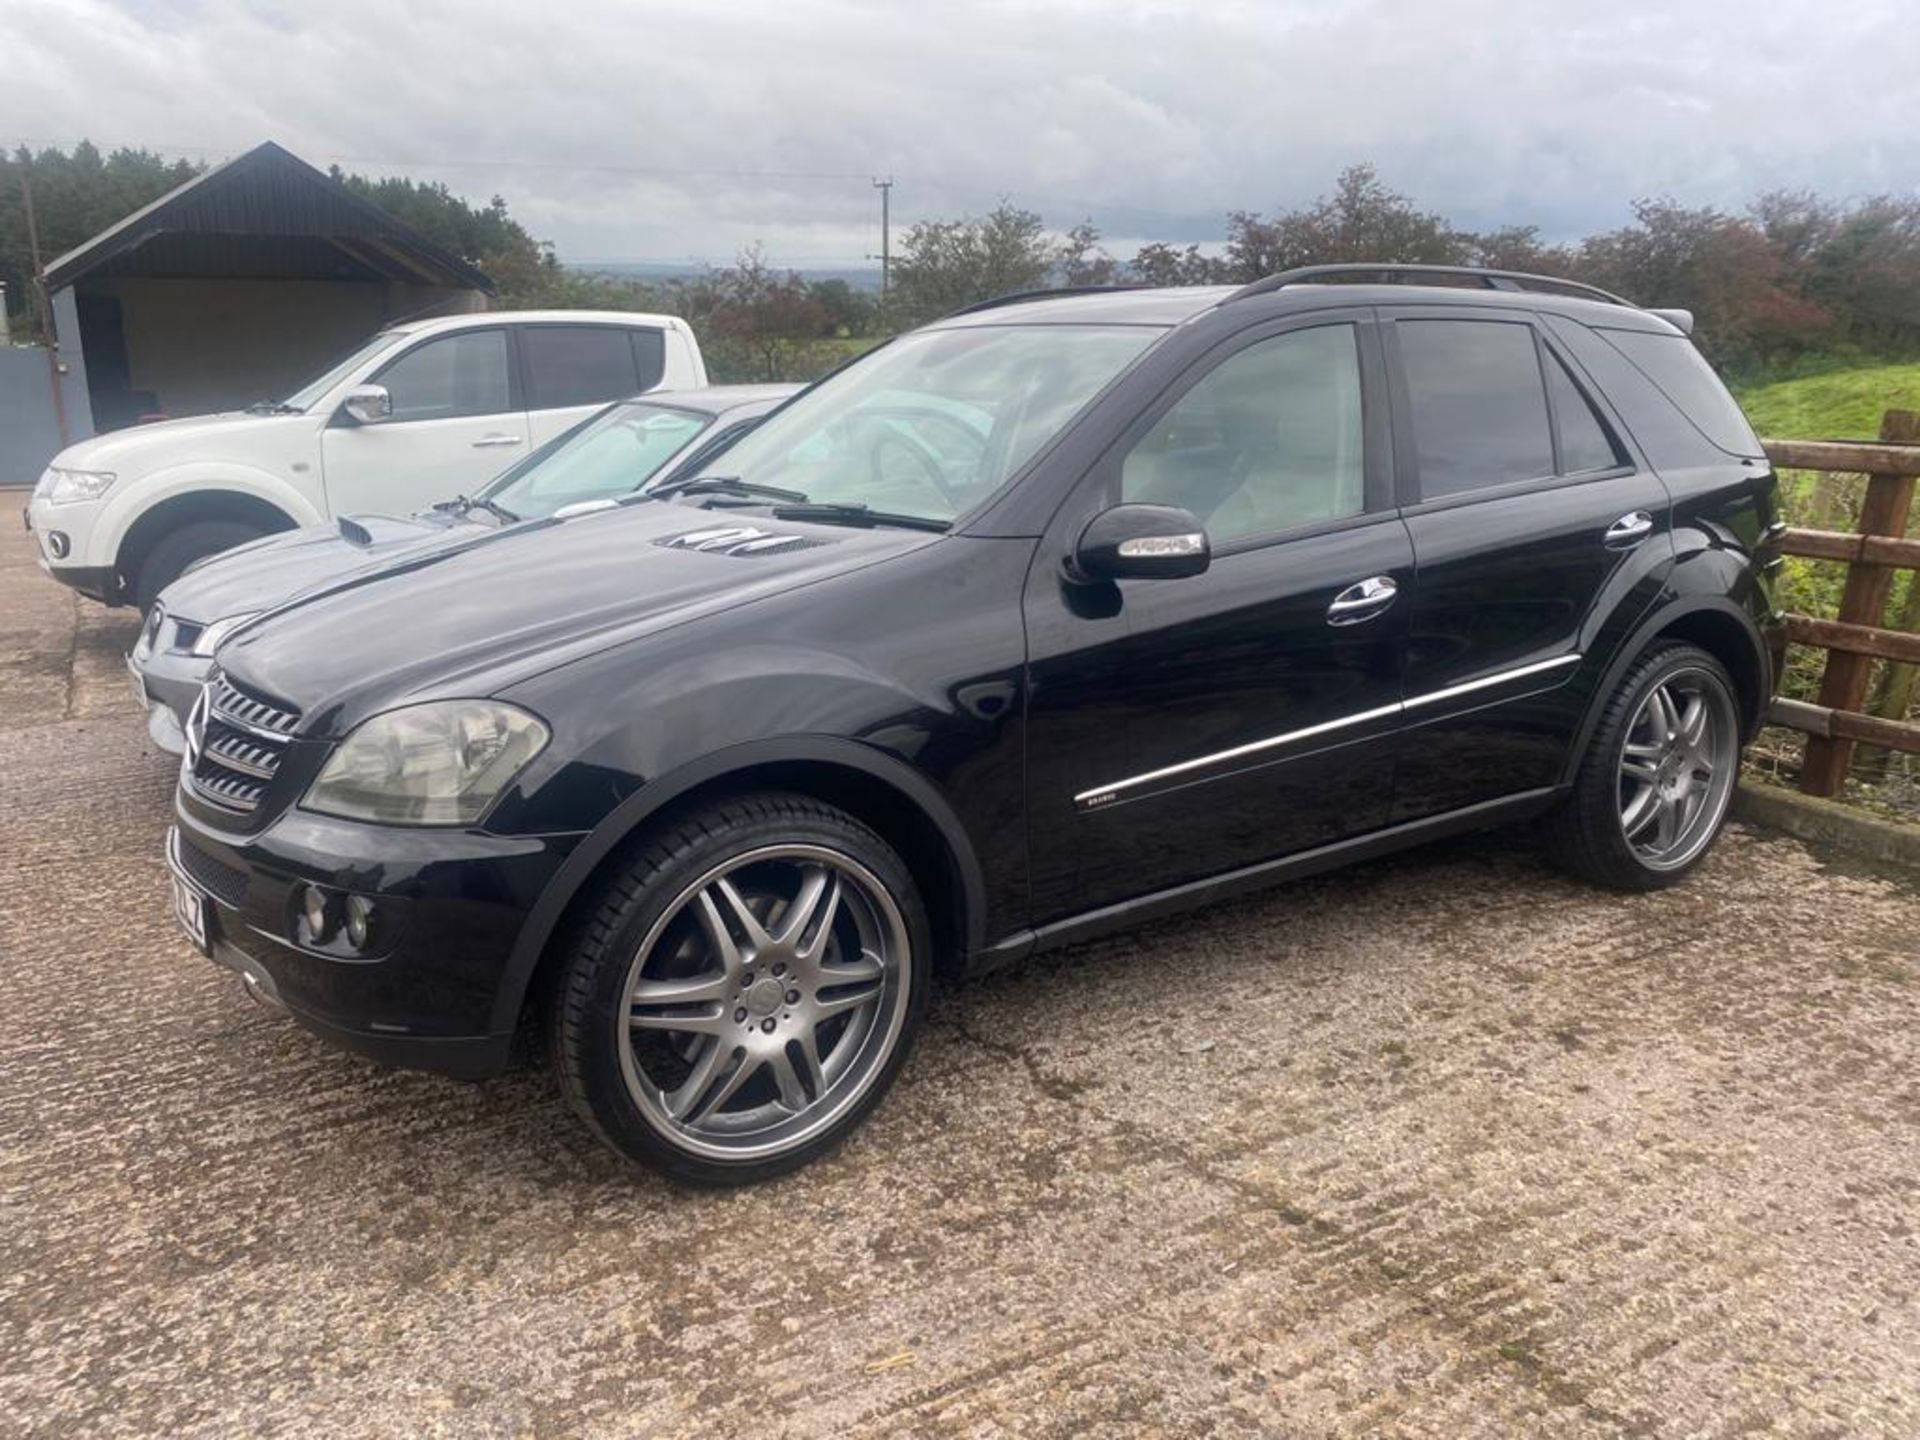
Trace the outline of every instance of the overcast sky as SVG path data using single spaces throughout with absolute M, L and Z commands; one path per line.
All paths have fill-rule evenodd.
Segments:
M 569 260 L 723 261 L 757 237 L 776 261 L 803 266 L 852 263 L 879 246 L 874 176 L 893 175 L 896 222 L 984 210 L 1004 194 L 1061 228 L 1088 216 L 1128 255 L 1140 239 L 1217 240 L 1225 211 L 1306 203 L 1347 163 L 1371 159 L 1392 186 L 1464 224 L 1532 223 L 1559 239 L 1622 223 L 1634 196 L 1660 194 L 1737 209 L 1762 188 L 1805 185 L 1839 197 L 1920 189 L 1920 33 L 1911 0 L 1554 0 L 1501 4 L 1486 0 L 1193 0 L 954 0 L 470 0 L 457 6 L 382 0 L 242 4 L 235 0 L 5 0 L 0 5 L 0 141 L 67 144 L 83 136 L 218 159 L 272 137 L 317 164 L 440 179 L 474 200 L 501 192 L 517 216 Z

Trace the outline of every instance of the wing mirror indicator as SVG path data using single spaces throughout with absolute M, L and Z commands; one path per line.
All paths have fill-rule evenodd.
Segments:
M 390 393 L 384 385 L 362 384 L 350 390 L 341 406 L 344 414 L 359 425 L 378 424 L 391 418 L 393 409 Z
M 1107 581 L 1131 578 L 1182 579 L 1208 570 L 1211 558 L 1210 542 L 1202 523 L 1191 512 L 1177 507 L 1142 504 L 1121 504 L 1093 517 L 1079 538 L 1068 566 L 1074 577 L 1086 581 Z

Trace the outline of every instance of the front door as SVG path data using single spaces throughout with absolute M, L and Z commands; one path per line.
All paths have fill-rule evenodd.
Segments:
M 1038 549 L 1025 601 L 1030 653 L 1029 806 L 1034 918 L 1038 924 L 1381 827 L 1390 813 L 1403 641 L 1414 579 L 1410 539 L 1391 502 L 1385 413 L 1374 327 L 1365 313 L 1338 311 L 1263 329 L 1230 342 L 1111 449 Z M 1199 577 L 1086 585 L 1065 579 L 1061 563 L 1090 514 L 1119 501 L 1184 506 L 1205 523 L 1215 558 Z
M 426 340 L 400 353 L 367 382 L 386 387 L 393 403 L 389 420 L 361 425 L 339 415 L 324 429 L 322 458 L 328 510 L 336 516 L 358 513 L 406 514 L 460 494 L 472 495 L 529 452 L 529 422 L 514 385 L 509 334 L 503 327 L 459 331 Z

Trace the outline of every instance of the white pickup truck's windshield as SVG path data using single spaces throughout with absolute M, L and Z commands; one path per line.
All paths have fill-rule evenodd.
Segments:
M 981 326 L 925 331 L 903 337 L 806 392 L 713 461 L 702 474 L 795 493 L 816 504 L 854 506 L 934 521 L 954 519 L 994 494 L 1104 386 L 1166 332 L 1159 327 L 1076 325 Z
M 714 421 L 712 415 L 654 404 L 630 403 L 614 406 L 513 469 L 482 493 L 485 499 L 522 519 L 547 517 L 566 506 L 630 495 Z
M 308 411 L 350 373 L 400 342 L 405 336 L 403 332 L 384 331 L 377 334 L 285 400 L 283 404 L 289 410 Z

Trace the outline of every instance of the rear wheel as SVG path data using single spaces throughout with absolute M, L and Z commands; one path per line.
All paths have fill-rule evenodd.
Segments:
M 1597 883 L 1620 889 L 1647 890 L 1674 884 L 1697 865 L 1722 828 L 1737 780 L 1740 750 L 1739 716 L 1732 679 L 1717 659 L 1697 647 L 1675 644 L 1652 649 L 1635 662 L 1606 706 L 1579 770 L 1573 791 L 1546 823 L 1550 849 L 1562 866 Z
M 569 1102 L 609 1145 L 624 1156 L 690 1183 L 745 1184 L 799 1167 L 836 1145 L 877 1104 L 902 1065 L 927 1004 L 930 941 L 924 909 L 905 863 L 876 835 L 844 812 L 802 796 L 769 794 L 722 802 L 649 839 L 610 882 L 560 978 L 553 1015 L 553 1062 Z
M 189 523 L 162 535 L 141 560 L 130 586 L 132 597 L 142 614 L 149 612 L 160 592 L 198 560 L 256 539 L 268 532 L 255 525 L 232 520 L 208 520 Z

